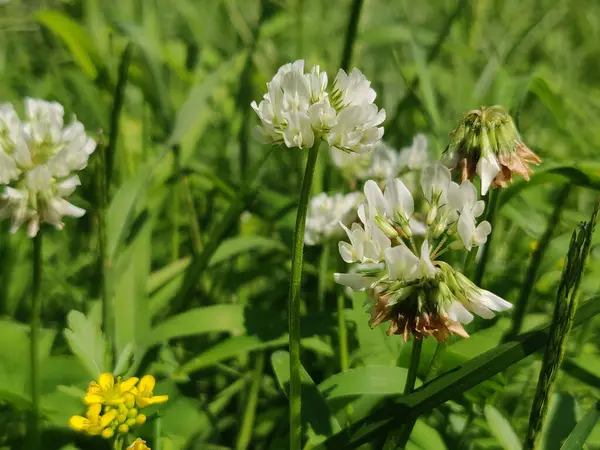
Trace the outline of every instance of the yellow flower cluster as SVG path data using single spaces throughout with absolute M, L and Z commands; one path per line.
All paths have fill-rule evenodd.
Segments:
M 131 428 L 143 425 L 146 421 L 146 416 L 138 411 L 150 405 L 165 403 L 168 399 L 167 395 L 154 396 L 153 391 L 155 384 L 154 376 L 146 375 L 140 379 L 133 377 L 123 381 L 119 378 L 115 379 L 111 373 L 103 373 L 99 377 L 97 382 L 93 381 L 89 384 L 87 392 L 83 399 L 88 408 L 85 417 L 77 415 L 70 418 L 69 424 L 74 429 L 92 435 L 100 435 L 108 440 L 118 434 L 127 434 Z M 134 442 L 131 448 L 135 450 L 142 450 L 147 449 L 144 442 L 139 439 Z
M 139 438 L 137 438 L 131 445 L 127 447 L 127 450 L 152 450 L 147 446 L 145 441 Z

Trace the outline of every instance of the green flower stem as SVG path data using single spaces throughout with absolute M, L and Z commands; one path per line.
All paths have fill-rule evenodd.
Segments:
M 519 295 L 515 303 L 515 308 L 512 317 L 511 327 L 504 338 L 505 341 L 512 339 L 520 333 L 527 308 L 528 301 L 536 281 L 537 275 L 545 253 L 549 245 L 553 235 L 558 225 L 562 211 L 565 205 L 571 188 L 569 184 L 565 184 L 561 190 L 556 200 L 554 209 L 548 222 L 545 230 L 539 241 L 537 248 L 533 251 Z
M 236 445 L 236 450 L 244 450 L 249 447 L 252 439 L 256 415 L 260 388 L 263 377 L 263 375 L 265 364 L 265 352 L 259 352 L 256 357 L 254 372 L 252 378 L 252 382 L 246 403 L 241 428 Z
M 318 292 L 318 305 L 319 311 L 326 311 L 325 299 L 327 290 L 327 286 L 330 279 L 328 276 L 329 263 L 331 259 L 332 247 L 329 242 L 322 246 L 319 264 Z
M 158 416 L 154 421 L 153 433 L 154 435 L 153 446 L 154 450 L 162 450 L 162 444 L 161 440 L 162 430 L 162 420 L 160 416 Z
M 41 288 L 42 258 L 42 230 L 40 229 L 33 241 L 33 280 L 32 290 L 30 344 L 30 374 L 32 407 L 31 416 L 31 423 L 29 435 L 31 440 L 31 448 L 35 450 L 40 449 L 40 395 L 41 391 L 40 382 L 39 349 L 42 304 L 40 296 Z
M 337 298 L 338 330 L 339 346 L 340 368 L 341 372 L 346 372 L 349 368 L 348 346 L 347 327 L 345 313 L 345 295 L 342 288 L 338 288 Z
M 410 364 L 408 373 L 404 389 L 404 395 L 410 394 L 414 389 L 418 371 L 420 360 L 422 347 L 423 343 L 423 339 L 417 339 L 415 338 L 413 342 Z
M 438 342 L 437 346 L 426 375 L 425 381 L 427 382 L 437 377 L 440 373 L 442 365 L 442 357 L 446 349 L 446 342 Z M 422 343 L 421 340 L 417 350 L 418 354 L 419 355 L 415 356 L 415 347 L 413 343 L 413 350 L 411 354 L 411 364 L 404 391 L 404 395 L 410 394 L 413 390 L 419 363 Z M 398 449 L 404 449 L 409 439 L 418 418 L 414 418 L 408 422 L 402 429 L 399 440 Z M 415 367 L 413 377 L 412 382 L 411 381 L 411 372 L 413 372 L 413 367 Z M 407 390 L 410 381 L 412 383 L 412 387 L 408 390 Z
M 290 284 L 288 313 L 290 365 L 290 394 L 289 398 L 290 414 L 290 450 L 300 450 L 302 437 L 301 418 L 301 379 L 300 372 L 301 368 L 300 355 L 300 296 L 303 260 L 304 238 L 307 209 L 309 201 L 315 166 L 317 161 L 319 141 L 315 142 L 309 153 L 301 190 L 298 208 L 293 242 L 292 257 L 291 280 Z
M 498 200 L 500 193 L 498 189 L 493 189 L 489 192 L 489 196 L 487 204 L 485 219 L 491 224 L 492 230 L 485 244 L 482 249 L 482 255 L 476 267 L 475 274 L 473 280 L 476 285 L 480 286 L 482 282 L 490 252 L 493 237 L 495 234 L 495 222 Z
M 578 291 L 591 247 L 592 238 L 597 220 L 600 207 L 600 201 L 596 206 L 589 222 L 581 225 L 573 233 L 567 255 L 567 259 L 557 293 L 555 307 L 548 340 L 529 419 L 529 425 L 522 450 L 533 450 L 539 448 L 542 430 L 547 417 L 549 401 L 556 382 L 556 378 L 565 354 L 568 336 L 573 325 L 578 304 Z

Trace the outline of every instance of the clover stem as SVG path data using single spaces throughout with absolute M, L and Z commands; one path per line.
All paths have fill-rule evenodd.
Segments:
M 290 450 L 300 450 L 302 437 L 301 414 L 301 384 L 300 371 L 301 367 L 300 356 L 300 295 L 303 260 L 304 238 L 307 211 L 320 141 L 316 140 L 310 149 L 302 184 L 297 214 L 293 241 L 291 277 L 289 296 L 288 315 L 289 337 L 290 369 L 290 393 L 289 397 L 290 417 Z
M 36 450 L 40 448 L 40 380 L 39 357 L 39 338 L 41 323 L 41 301 L 40 297 L 42 262 L 42 230 L 40 229 L 33 240 L 33 276 L 30 331 L 30 369 L 31 395 L 32 403 L 30 436 L 32 444 L 32 448 Z

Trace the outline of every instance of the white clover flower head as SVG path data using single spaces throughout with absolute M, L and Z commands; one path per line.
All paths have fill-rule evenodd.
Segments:
M 87 137 L 83 125 L 75 119 L 68 125 L 64 127 L 64 109 L 59 103 L 27 98 L 25 102 L 26 119 L 21 122 L 11 105 L 0 106 L 0 180 L 0 185 L 4 186 L 0 198 L 0 219 L 12 218 L 11 232 L 16 232 L 22 225 L 27 224 L 27 234 L 33 238 L 39 230 L 41 222 L 45 222 L 59 229 L 63 229 L 62 216 L 81 217 L 86 211 L 69 203 L 65 198 L 71 195 L 80 183 L 79 178 L 72 173 L 87 167 L 88 160 L 96 145 L 95 141 Z
M 399 156 L 396 150 L 381 140 L 374 145 L 371 151 L 364 153 L 352 153 L 341 150 L 335 147 L 330 148 L 331 159 L 334 165 L 351 181 L 373 179 L 379 181 L 387 180 L 397 176 L 400 170 Z
M 463 326 L 473 319 L 473 313 L 485 318 L 492 317 L 493 312 L 510 308 L 510 303 L 478 287 L 440 258 L 446 252 L 473 248 L 484 244 L 491 230 L 490 222 L 476 220 L 484 213 L 485 203 L 478 198 L 477 190 L 468 179 L 459 184 L 451 181 L 449 170 L 440 164 L 425 167 L 422 176 L 423 195 L 428 204 L 423 211 L 416 207 L 412 194 L 399 178 L 388 180 L 383 191 L 374 180 L 368 180 L 364 187 L 366 202 L 358 206 L 358 216 L 363 224 L 354 223 L 350 229 L 345 228 L 350 242 L 339 242 L 339 249 L 343 260 L 350 264 L 378 263 L 370 269 L 335 275 L 335 281 L 355 290 L 368 290 L 373 300 L 370 323 L 372 327 L 389 321 L 388 334 L 400 334 L 407 340 L 413 335 L 418 339 L 431 335 L 442 342 L 452 334 L 469 337 Z
M 339 224 L 350 225 L 357 217 L 357 206 L 364 198 L 361 192 L 355 192 L 347 194 L 339 194 L 330 195 L 323 193 L 316 196 L 311 199 L 308 207 L 305 234 L 305 245 L 316 245 L 324 242 L 333 237 L 340 237 L 343 233 L 343 229 Z
M 430 156 L 428 150 L 428 145 L 426 136 L 422 134 L 417 134 L 413 139 L 412 146 L 401 149 L 399 156 L 399 165 L 402 167 L 406 167 L 411 170 L 421 170 L 429 164 Z
M 385 111 L 379 110 L 374 103 L 375 93 L 370 87 L 370 83 L 356 68 L 348 76 L 342 70 L 336 78 L 332 92 L 327 91 L 328 75 L 317 66 L 313 67 L 309 73 L 304 73 L 304 60 L 300 60 L 282 66 L 267 86 L 267 92 L 260 103 L 250 103 L 262 123 L 258 128 L 258 136 L 265 142 L 275 144 L 284 144 L 289 148 L 305 148 L 313 146 L 316 140 L 325 140 L 332 146 L 348 152 L 364 153 L 370 150 L 382 138 L 384 128 L 379 126 L 385 119 Z

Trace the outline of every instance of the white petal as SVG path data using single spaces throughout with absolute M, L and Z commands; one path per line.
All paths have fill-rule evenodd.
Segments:
M 459 322 L 463 324 L 467 324 L 471 322 L 474 317 L 461 303 L 457 301 L 453 301 L 450 306 L 446 311 L 450 319 L 456 322 Z
M 458 234 L 466 249 L 469 250 L 472 248 L 472 244 L 473 238 L 475 231 L 475 220 L 472 215 L 470 210 L 468 208 L 464 207 L 461 212 L 458 222 L 457 227 Z
M 384 197 L 386 201 L 388 209 L 388 214 L 390 218 L 395 218 L 395 213 L 399 213 L 407 221 L 412 215 L 414 211 L 414 201 L 410 192 L 400 179 L 395 178 L 389 181 L 386 186 Z
M 494 317 L 494 313 L 488 308 L 484 305 L 475 301 L 470 301 L 466 306 L 468 309 L 477 315 L 485 319 L 491 319 Z
M 419 267 L 419 271 L 421 275 L 428 278 L 432 278 L 435 276 L 436 270 L 435 266 L 431 262 L 429 251 L 429 244 L 427 240 L 424 240 L 421 249 L 420 262 Z
M 427 230 L 426 225 L 420 221 L 419 221 L 413 217 L 410 218 L 409 225 L 411 230 L 413 234 L 413 235 L 420 236 L 424 236 Z
M 482 200 L 480 200 L 476 202 L 475 203 L 471 210 L 474 217 L 476 218 L 480 216 L 484 213 L 485 207 L 485 202 Z
M 512 304 L 498 296 L 489 291 L 481 289 L 481 298 L 486 307 L 494 311 L 498 312 L 507 310 L 512 308 Z
M 362 291 L 370 287 L 377 279 L 373 277 L 367 277 L 359 274 L 345 273 L 334 273 L 334 281 L 339 284 L 349 287 L 356 291 Z
M 482 221 L 477 227 L 475 231 L 475 236 L 474 240 L 477 245 L 484 245 L 487 240 L 488 235 L 490 234 L 492 229 L 491 224 L 487 221 Z
M 439 164 L 434 164 L 426 167 L 423 171 L 421 178 L 421 184 L 425 198 L 431 203 L 432 198 L 437 196 L 441 192 L 446 190 L 451 180 L 451 174 L 449 169 Z
M 341 241 L 338 243 L 339 252 L 343 260 L 347 263 L 352 263 L 356 261 L 355 257 L 355 253 L 353 247 L 349 244 L 347 242 Z
M 375 181 L 369 179 L 364 186 L 364 191 L 369 207 L 374 209 L 378 214 L 383 214 L 387 209 L 387 203 L 381 190 Z
M 390 279 L 395 280 L 409 280 L 414 278 L 414 275 L 419 263 L 419 259 L 404 245 L 400 245 L 392 248 L 387 248 L 384 253 Z
M 480 176 L 481 180 L 481 194 L 485 196 L 495 176 L 499 173 L 500 169 L 499 163 L 494 155 L 490 153 L 490 154 L 486 156 L 482 156 L 479 160 L 476 167 L 476 173 Z

